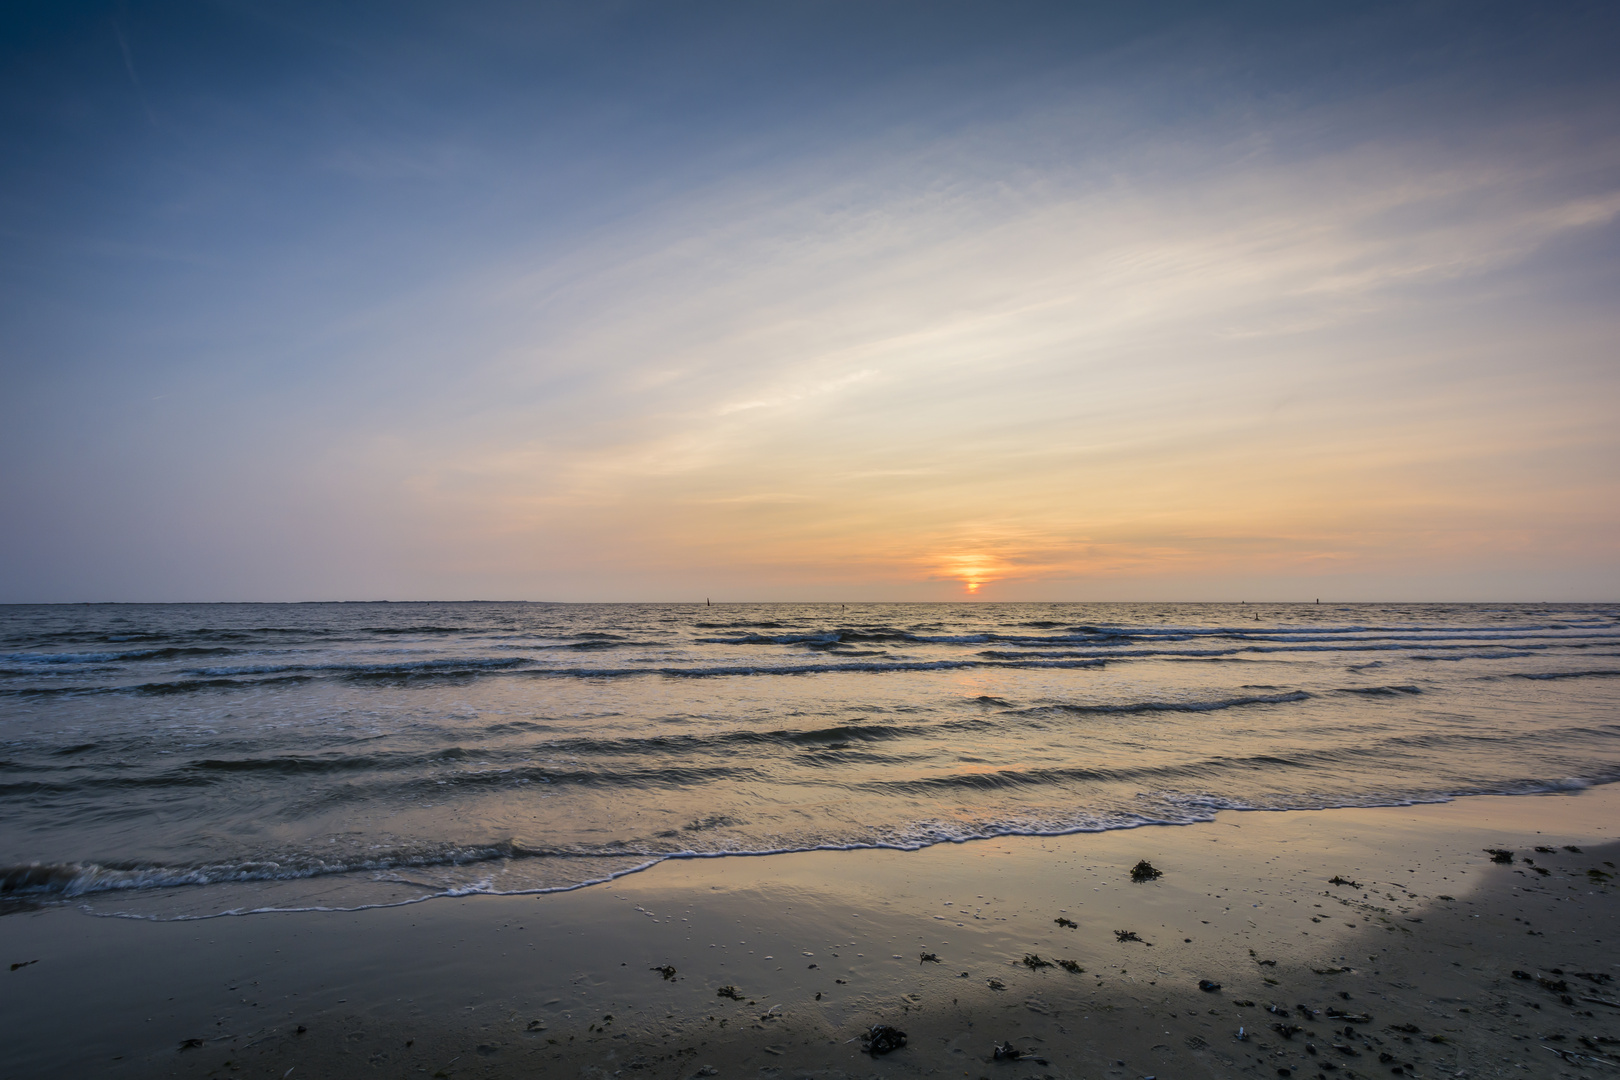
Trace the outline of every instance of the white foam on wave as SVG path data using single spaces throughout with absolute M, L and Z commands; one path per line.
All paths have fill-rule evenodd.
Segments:
M 641 860 L 608 872 L 565 883 L 507 888 L 498 887 L 496 874 L 398 899 L 349 905 L 310 904 L 241 906 L 200 914 L 163 914 L 97 910 L 85 904 L 80 907 L 89 915 L 163 922 L 182 922 L 263 914 L 338 913 L 403 907 L 435 900 L 483 896 L 534 896 L 567 893 L 609 883 L 668 862 L 709 859 L 756 858 L 823 852 L 891 851 L 909 853 L 944 844 L 967 844 L 987 840 L 1070 836 L 1160 826 L 1183 826 L 1211 822 L 1221 812 L 1294 812 L 1439 804 L 1476 796 L 1516 796 L 1569 794 L 1620 781 L 1620 774 L 1599 777 L 1532 780 L 1448 791 L 1292 794 L 1243 799 L 1210 793 L 1142 792 L 1137 797 L 1160 805 L 1154 812 L 1087 815 L 1070 820 L 1023 817 L 965 825 L 936 821 L 917 822 L 897 829 L 894 838 L 819 842 L 753 848 L 697 849 L 663 852 L 553 852 L 529 857 L 633 857 Z

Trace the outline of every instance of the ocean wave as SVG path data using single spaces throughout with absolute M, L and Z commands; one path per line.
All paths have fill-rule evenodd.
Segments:
M 16 798 L 33 799 L 48 795 L 65 795 L 78 794 L 92 788 L 98 793 L 125 791 L 141 791 L 206 786 L 216 782 L 209 777 L 176 773 L 165 773 L 157 775 L 102 775 L 91 778 L 77 778 L 71 781 L 40 779 L 0 783 L 0 800 Z
M 286 675 L 275 678 L 185 680 L 127 685 L 97 686 L 76 685 L 64 686 L 35 686 L 12 688 L 0 691 L 0 696 L 54 698 L 120 694 L 136 696 L 161 696 L 268 686 L 314 681 L 315 675 Z
M 875 674 L 961 670 L 977 668 L 1033 669 L 1083 669 L 1104 667 L 1103 658 L 995 661 L 976 658 L 904 661 L 852 660 L 812 663 L 635 667 L 545 667 L 530 657 L 485 661 L 431 661 L 409 664 L 257 665 L 233 668 L 198 669 L 187 674 L 208 677 L 120 686 L 34 686 L 0 689 L 0 696 L 48 696 L 125 693 L 143 695 L 169 695 L 211 690 L 250 689 L 276 683 L 311 680 L 327 676 L 358 683 L 400 681 L 456 680 L 483 675 L 514 675 L 551 679 L 615 679 L 657 676 L 675 679 L 742 677 L 800 676 L 835 673 Z
M 802 644 L 867 643 L 972 644 L 991 641 L 995 636 L 987 633 L 964 635 L 922 635 L 907 631 L 886 629 L 860 630 L 845 629 L 783 634 L 766 634 L 752 633 L 721 637 L 694 639 L 700 644 L 743 645 L 793 645 Z
M 954 644 L 995 643 L 1031 645 L 1093 644 L 1100 641 L 1155 642 L 1206 639 L 1287 642 L 1519 641 L 1539 639 L 1554 643 L 1587 640 L 1613 640 L 1620 635 L 1614 627 L 1530 626 L 1461 628 L 1389 627 L 1247 627 L 1131 626 L 1101 627 L 1088 625 L 1063 627 L 1063 633 L 1030 635 L 991 630 L 967 634 L 927 633 L 918 628 L 874 627 L 836 627 L 806 628 L 787 633 L 762 633 L 757 629 L 729 635 L 695 638 L 701 644 L 796 644 L 808 641 L 877 640 L 926 644 Z M 1059 628 L 1054 624 L 1048 627 L 1022 623 L 1029 628 Z
M 295 880 L 365 871 L 452 866 L 519 857 L 526 853 L 518 846 L 508 843 L 390 853 L 372 857 L 332 860 L 297 856 L 189 865 L 77 862 L 24 864 L 0 867 L 0 895 L 71 898 L 101 892 L 159 889 L 213 884 Z
M 38 664 L 61 665 L 122 663 L 204 656 L 239 654 L 241 650 L 228 647 L 171 646 L 162 648 L 107 652 L 83 653 L 34 653 L 24 652 L 0 654 L 0 662 L 7 664 Z
M 1513 673 L 1507 677 L 1533 680 L 1555 680 L 1579 678 L 1599 678 L 1620 677 L 1620 669 L 1592 669 L 1594 670 L 1529 673 Z
M 908 725 L 848 723 L 809 729 L 741 729 L 704 733 L 626 735 L 618 737 L 587 735 L 554 738 L 510 752 L 523 755 L 520 761 L 481 749 L 475 753 L 459 749 L 435 754 L 435 758 L 477 757 L 510 765 L 529 764 L 538 755 L 563 759 L 596 757 L 631 758 L 642 755 L 687 755 L 699 753 L 732 753 L 738 747 L 835 748 L 845 744 L 879 743 L 928 734 L 933 728 L 928 725 Z M 400 761 L 399 768 L 412 768 L 412 760 Z
M 1556 644 L 1595 642 L 1612 642 L 1620 640 L 1620 632 L 1612 631 L 1597 632 L 1589 630 L 1576 632 L 1556 633 L 1541 631 L 1528 631 L 1508 630 L 1490 633 L 1456 634 L 1430 631 L 1407 634 L 1379 635 L 1375 638 L 1360 638 L 1352 637 L 1302 640 L 1370 640 L 1397 641 L 1413 640 L 1432 641 L 1499 641 L 1511 644 L 1527 641 L 1538 641 Z M 1288 640 L 1291 634 L 1271 635 L 1277 640 Z
M 276 664 L 202 668 L 185 671 L 185 675 L 205 677 L 292 673 L 301 673 L 352 676 L 395 676 L 453 674 L 508 670 L 533 665 L 535 661 L 526 657 L 501 657 L 497 658 L 444 658 L 429 660 L 375 664 L 353 663 L 305 664 Z
M 808 675 L 832 673 L 878 673 L 942 671 L 981 667 L 1100 667 L 1102 662 L 1090 660 L 1077 662 L 1036 660 L 1011 663 L 989 663 L 972 659 L 943 659 L 908 661 L 850 661 L 772 664 L 733 664 L 680 667 L 665 666 L 641 668 L 542 668 L 529 670 L 523 674 L 541 677 L 616 678 L 655 675 L 673 678 L 706 678 L 740 676 Z
M 863 781 L 857 786 L 862 790 L 892 794 L 921 794 L 945 789 L 984 790 L 1055 785 L 1140 782 L 1202 781 L 1233 770 L 1309 769 L 1321 764 L 1313 754 L 1286 756 L 1264 754 L 1238 758 L 1219 757 L 1173 765 L 1104 767 L 1060 766 L 1040 768 L 1008 768 L 989 771 L 964 771 L 924 777 L 884 778 Z
M 63 666 L 49 666 L 31 665 L 24 667 L 7 667 L 0 663 L 0 680 L 27 681 L 36 684 L 46 680 L 81 679 L 98 676 L 124 674 L 126 670 L 119 665 Z
M 312 634 L 307 630 L 261 628 L 253 629 L 194 628 L 153 631 L 112 632 L 76 630 L 15 633 L 0 639 L 0 644 L 29 648 L 38 648 L 53 645 L 91 645 L 100 644 L 123 645 L 142 643 L 172 642 L 176 640 L 244 640 L 260 634 Z
M 71 781 L 48 777 L 0 783 L 0 801 L 80 794 L 85 792 L 146 791 L 205 787 L 222 784 L 233 774 L 270 774 L 282 776 L 374 773 L 372 777 L 353 775 L 340 787 L 323 792 L 325 803 L 375 804 L 378 800 L 443 796 L 447 789 L 478 789 L 519 785 L 581 785 L 636 790 L 697 787 L 724 781 L 745 782 L 771 779 L 759 770 L 746 764 L 704 765 L 671 762 L 598 768 L 550 764 L 497 766 L 474 769 L 453 769 L 402 776 L 379 769 L 376 762 L 284 756 L 258 759 L 204 759 L 188 762 L 156 774 L 75 776 Z
M 1357 624 L 1314 627 L 1304 626 L 1247 626 L 1229 625 L 1212 627 L 1154 626 L 1119 626 L 1118 630 L 1145 637 L 1167 634 L 1202 636 L 1259 633 L 1284 633 L 1301 635 L 1376 634 L 1480 633 L 1493 635 L 1563 631 L 1587 631 L 1614 628 L 1616 623 L 1593 620 L 1586 623 L 1569 622 L 1557 623 L 1525 623 L 1509 625 L 1449 625 L 1442 627 L 1413 624 Z
M 1460 658 L 1509 655 L 1532 655 L 1531 651 L 1548 648 L 1543 644 L 1501 646 L 1503 653 L 1480 653 L 1478 643 L 1465 644 L 1380 643 L 1323 645 L 1319 644 L 1277 645 L 1273 644 L 1234 644 L 1227 647 L 1167 649 L 1159 648 L 1111 648 L 1104 652 L 1090 650 L 1034 651 L 1011 652 L 996 650 L 984 650 L 974 654 L 989 659 L 1042 658 L 1086 658 L 1127 659 L 1167 657 L 1187 657 L 1200 658 L 1234 656 L 1247 654 L 1405 652 L 1449 651 L 1476 650 L 1471 653 L 1462 653 Z
M 363 635 L 388 637 L 395 636 L 441 636 L 468 633 L 488 632 L 486 628 L 425 624 L 400 627 L 381 627 L 361 628 L 351 632 Z
M 372 755 L 326 756 L 277 755 L 272 757 L 223 759 L 219 758 L 198 759 L 187 762 L 186 768 L 205 772 L 240 773 L 273 773 L 281 775 L 325 774 L 396 768 L 409 763 Z M 418 761 L 422 755 L 412 755 Z
M 981 668 L 1035 669 L 1042 668 L 1065 669 L 1099 668 L 1105 665 L 1103 659 L 1066 660 L 1038 659 L 998 662 L 975 659 L 942 659 L 944 660 L 839 662 L 765 665 L 725 665 L 684 668 L 664 667 L 644 669 L 589 670 L 560 671 L 556 670 L 539 670 L 526 673 L 541 676 L 563 675 L 586 677 L 615 677 L 654 674 L 675 678 L 700 678 L 738 676 L 804 675 L 830 673 L 877 673 L 942 671 Z
M 1148 701 L 1111 704 L 1080 704 L 1061 702 L 1041 704 L 1021 710 L 1015 714 L 1024 714 L 1053 711 L 1083 715 L 1096 714 L 1103 715 L 1168 712 L 1208 712 L 1248 706 L 1293 703 L 1311 699 L 1314 695 L 1304 691 L 1295 691 L 1287 693 L 1270 695 L 1257 695 L 1200 701 Z
M 1419 654 L 1411 656 L 1411 660 L 1432 662 L 1449 661 L 1456 661 L 1472 659 L 1500 659 L 1533 656 L 1535 652 L 1519 650 L 1506 650 L 1494 652 L 1457 653 L 1446 655 L 1437 655 Z
M 1490 784 L 1464 785 L 1438 790 L 1393 790 L 1339 793 L 1277 793 L 1259 797 L 1241 797 L 1216 794 L 1153 793 L 1154 799 L 1185 808 L 1191 812 L 1286 812 L 1365 808 L 1398 807 L 1434 804 L 1481 796 L 1528 796 L 1573 793 L 1620 780 L 1620 776 L 1607 774 L 1599 777 L 1530 778 Z
M 664 754 L 714 750 L 725 752 L 739 746 L 817 747 L 845 743 L 868 743 L 888 741 L 926 733 L 932 729 L 926 725 L 904 725 L 847 723 L 811 729 L 730 730 L 699 734 L 654 734 L 615 737 L 580 736 L 551 739 L 538 746 L 524 748 L 523 753 L 530 756 L 540 752 L 553 756 L 629 756 L 650 753 Z

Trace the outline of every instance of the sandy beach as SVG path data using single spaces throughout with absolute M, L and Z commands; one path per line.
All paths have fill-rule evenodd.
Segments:
M 568 1076 L 964 1076 L 971 1077 L 1468 1076 L 1601 1076 L 1620 1066 L 1620 951 L 1614 914 L 1620 787 L 1564 795 L 1472 798 L 1439 805 L 1278 813 L 1224 812 L 1208 824 L 937 846 L 920 852 L 853 851 L 669 862 L 609 884 L 557 895 L 451 899 L 367 912 L 258 915 L 175 923 L 89 917 L 69 906 L 16 911 L 1 919 L 7 1078 L 86 1073 L 129 1077 Z M 864 1054 L 861 1035 L 878 1023 L 906 1032 L 905 1047 L 883 1055 Z M 1163 876 L 1133 883 L 1129 871 L 1144 858 Z

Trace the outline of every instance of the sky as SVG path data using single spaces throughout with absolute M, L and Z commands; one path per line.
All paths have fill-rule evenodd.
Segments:
M 1620 587 L 1620 9 L 1609 3 L 1146 3 L 776 0 L 747 3 L 90 2 L 18 0 L 0 20 L 0 602 L 492 599 L 576 601 L 1257 600 L 1617 601 Z

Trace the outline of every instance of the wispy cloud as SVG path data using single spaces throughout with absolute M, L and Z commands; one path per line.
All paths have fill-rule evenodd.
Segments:
M 506 128 L 462 103 L 457 124 L 367 122 L 306 154 L 295 177 L 342 191 L 285 257 L 225 289 L 176 293 L 166 310 L 130 310 L 129 323 L 155 354 L 196 330 L 196 354 L 232 356 L 185 385 L 194 413 L 151 442 L 201 475 L 223 477 L 244 460 L 277 476 L 277 503 L 334 506 L 327 543 L 388 549 L 389 580 L 423 582 L 423 595 L 671 596 L 698 579 L 774 597 L 848 589 L 889 596 L 1037 595 L 1350 576 L 1406 582 L 1456 570 L 1485 581 L 1538 549 L 1581 569 L 1620 565 L 1613 304 L 1598 302 L 1620 204 L 1620 128 L 1602 99 L 1529 87 L 1512 110 L 1469 102 L 1494 84 L 1470 68 L 1397 89 L 1292 71 L 1286 86 L 1256 85 L 1253 56 L 1220 57 L 1186 33 L 1142 36 L 1126 48 L 955 94 L 937 68 L 908 69 L 887 86 L 882 120 L 795 100 L 746 135 L 716 130 L 701 109 L 670 131 L 641 132 L 653 169 L 616 154 L 606 118 L 635 111 L 611 95 L 566 122 L 538 113 Z M 259 192 L 231 227 L 264 209 L 269 231 L 302 229 L 303 195 Z M 165 210 L 170 224 L 199 213 L 201 182 Z M 533 90 L 549 103 L 570 101 L 573 84 Z M 223 227 L 209 257 L 224 264 L 232 231 Z M 204 430 L 225 449 L 198 456 Z

